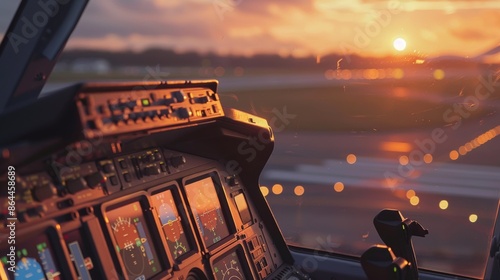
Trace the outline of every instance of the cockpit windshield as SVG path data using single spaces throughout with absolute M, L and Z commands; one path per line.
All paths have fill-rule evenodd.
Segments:
M 49 80 L 48 89 L 79 80 L 153 80 L 218 79 L 222 104 L 266 118 L 273 129 L 276 143 L 273 154 L 260 178 L 260 187 L 268 202 L 289 245 L 354 257 L 358 257 L 373 244 L 381 242 L 372 224 L 373 217 L 383 208 L 395 208 L 430 229 L 427 237 L 414 239 L 419 268 L 475 278 L 483 278 L 495 223 L 500 191 L 500 2 L 484 0 L 471 1 L 361 0 L 258 1 L 254 0 L 95 1 L 90 2 Z M 241 143 L 239 151 L 250 163 L 263 148 L 257 139 L 252 143 Z M 13 13 L 4 9 L 4 3 L 0 12 L 0 25 Z M 313 261 L 305 266 L 312 271 L 316 265 Z

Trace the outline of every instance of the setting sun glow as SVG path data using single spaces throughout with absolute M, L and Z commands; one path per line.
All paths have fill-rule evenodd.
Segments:
M 395 39 L 393 43 L 393 47 L 398 51 L 402 51 L 406 49 L 406 41 L 402 38 L 398 38 L 396 39 Z

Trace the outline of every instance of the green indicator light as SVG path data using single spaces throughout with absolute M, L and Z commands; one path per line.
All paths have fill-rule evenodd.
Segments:
M 27 256 L 28 254 L 27 250 L 26 249 L 22 249 L 22 255 Z
M 5 264 L 7 264 L 7 257 L 2 257 L 2 262 Z
M 116 250 L 119 254 L 120 250 L 120 248 L 117 244 L 116 246 Z
M 137 239 L 136 244 L 138 247 L 142 245 L 141 241 L 139 239 L 138 241 Z
M 143 106 L 150 106 L 150 102 L 149 99 L 142 99 L 141 101 Z
M 23 252 L 19 251 L 17 253 L 18 258 L 20 258 L 22 253 Z
M 406 225 L 402 224 L 402 229 L 405 230 L 405 226 Z
M 394 266 L 393 270 L 396 274 L 397 271 L 397 268 L 395 267 Z
M 38 244 L 37 247 L 38 251 L 43 251 L 44 248 L 43 248 L 42 244 Z

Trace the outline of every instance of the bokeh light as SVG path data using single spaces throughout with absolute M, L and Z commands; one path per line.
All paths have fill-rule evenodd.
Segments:
M 266 196 L 269 194 L 269 190 L 268 187 L 264 186 L 260 186 L 260 189 L 263 195 Z
M 355 155 L 353 154 L 349 154 L 346 159 L 347 161 L 347 163 L 352 164 L 356 163 L 357 159 Z
M 424 162 L 428 164 L 431 163 L 432 163 L 433 159 L 433 156 L 430 154 L 425 154 L 423 158 Z
M 300 186 L 296 186 L 294 189 L 294 194 L 298 196 L 302 196 L 303 195 L 305 191 L 304 187 L 299 185 Z
M 416 192 L 413 190 L 411 189 L 406 192 L 406 196 L 409 200 L 410 199 L 416 195 Z
M 406 156 L 401 156 L 400 155 L 399 160 L 400 165 L 403 165 L 404 166 L 408 164 L 409 162 L 409 158 Z
M 342 192 L 344 189 L 344 184 L 341 182 L 336 182 L 334 185 L 334 190 L 337 192 Z
M 410 204 L 414 206 L 417 206 L 419 203 L 419 198 L 418 196 L 414 196 L 410 198 Z
M 456 150 L 452 150 L 449 155 L 450 159 L 453 160 L 457 160 L 459 156 L 459 154 Z
M 272 191 L 273 193 L 277 195 L 281 194 L 283 191 L 283 186 L 280 184 L 275 184 L 274 186 L 273 184 Z
M 449 204 L 447 200 L 441 200 L 439 203 L 439 208 L 443 210 L 446 210 L 448 208 Z
M 469 221 L 472 223 L 474 223 L 478 220 L 478 216 L 475 214 L 471 214 L 469 217 Z
M 437 80 L 441 80 L 445 78 L 445 72 L 441 69 L 435 69 L 433 73 L 433 77 Z

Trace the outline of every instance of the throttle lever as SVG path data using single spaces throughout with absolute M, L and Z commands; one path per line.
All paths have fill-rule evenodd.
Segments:
M 406 280 L 411 266 L 409 262 L 403 258 L 395 256 L 390 248 L 384 245 L 374 245 L 362 254 L 361 259 L 361 264 L 363 269 L 369 280 L 378 280 L 382 279 L 387 280 Z
M 418 222 L 414 220 L 411 220 L 407 218 L 407 219 L 404 220 L 404 222 L 407 226 L 409 228 L 410 238 L 413 236 L 425 237 L 429 232 L 426 228 L 425 230 L 422 225 Z
M 392 209 L 383 209 L 374 219 L 374 225 L 380 237 L 385 244 L 392 249 L 396 256 L 406 259 L 411 265 L 408 279 L 418 279 L 418 269 L 416 257 L 414 251 L 412 240 L 412 236 L 424 237 L 429 233 L 427 229 L 424 229 L 422 225 L 416 221 L 406 218 L 406 220 L 400 212 L 400 211 Z

